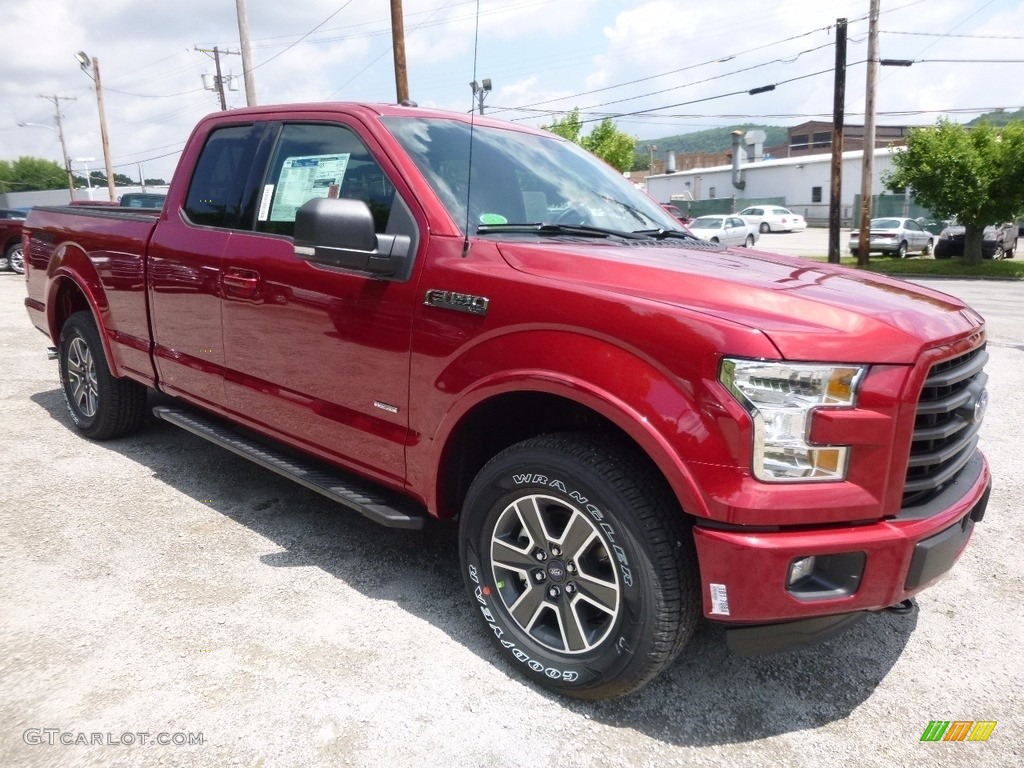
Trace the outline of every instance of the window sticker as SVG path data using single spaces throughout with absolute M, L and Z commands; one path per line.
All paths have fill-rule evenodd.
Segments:
M 274 190 L 275 186 L 271 184 L 265 185 L 258 212 L 258 220 L 262 222 L 267 221 Z
M 295 220 L 296 212 L 301 205 L 312 198 L 338 198 L 351 153 L 340 154 L 290 157 L 285 160 L 278 181 L 277 190 L 270 213 L 270 221 L 279 221 L 290 222 Z

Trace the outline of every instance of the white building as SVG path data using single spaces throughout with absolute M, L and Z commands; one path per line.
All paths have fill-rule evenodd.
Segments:
M 827 225 L 830 193 L 831 154 L 817 154 L 755 162 L 742 162 L 740 166 L 740 181 L 745 185 L 740 190 L 733 185 L 733 166 L 727 165 L 655 175 L 647 178 L 647 192 L 659 202 L 687 200 L 736 199 L 734 212 L 748 205 L 747 201 L 784 198 L 782 205 L 803 216 L 812 224 Z M 854 215 L 854 199 L 861 191 L 863 152 L 858 150 L 843 152 L 840 218 L 848 223 Z M 903 147 L 876 148 L 873 161 L 872 196 L 887 192 L 882 180 L 883 174 L 892 169 L 891 155 Z

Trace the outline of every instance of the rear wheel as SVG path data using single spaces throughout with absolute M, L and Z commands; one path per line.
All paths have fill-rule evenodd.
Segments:
M 642 686 L 672 662 L 687 642 L 700 618 L 700 590 L 692 539 L 679 506 L 659 475 L 637 454 L 610 441 L 582 434 L 543 435 L 510 447 L 491 460 L 473 481 L 464 505 L 460 525 L 460 554 L 467 589 L 497 647 L 510 663 L 535 682 L 568 696 L 593 700 L 622 696 Z
M 59 353 L 60 376 L 68 410 L 77 428 L 88 437 L 99 440 L 119 437 L 137 430 L 143 422 L 146 394 L 146 387 L 128 379 L 114 377 L 110 372 L 95 323 L 90 313 L 83 310 L 72 315 L 61 330 Z
M 906 258 L 908 250 L 908 246 L 906 241 L 902 241 L 899 246 L 895 254 L 898 258 L 902 259 Z
M 21 243 L 16 243 L 8 248 L 5 253 L 5 257 L 9 268 L 18 274 L 24 274 L 24 268 L 23 251 Z
M 755 242 L 754 236 L 752 234 L 748 234 L 745 241 L 744 246 L 747 248 L 751 248 L 754 246 Z

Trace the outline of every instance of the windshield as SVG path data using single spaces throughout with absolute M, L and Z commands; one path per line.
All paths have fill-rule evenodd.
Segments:
M 439 118 L 390 117 L 383 121 L 418 167 L 462 231 L 473 234 L 482 226 L 486 232 L 505 225 L 555 224 L 592 227 L 625 232 L 680 229 L 680 223 L 608 165 L 571 143 L 560 139 L 487 126 L 474 126 L 472 153 L 472 178 L 470 174 L 470 124 Z

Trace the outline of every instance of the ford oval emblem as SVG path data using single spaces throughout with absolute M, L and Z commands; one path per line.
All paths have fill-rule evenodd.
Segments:
M 988 397 L 987 390 L 983 389 L 980 393 L 975 403 L 972 416 L 973 423 L 980 424 L 984 417 L 988 404 Z

